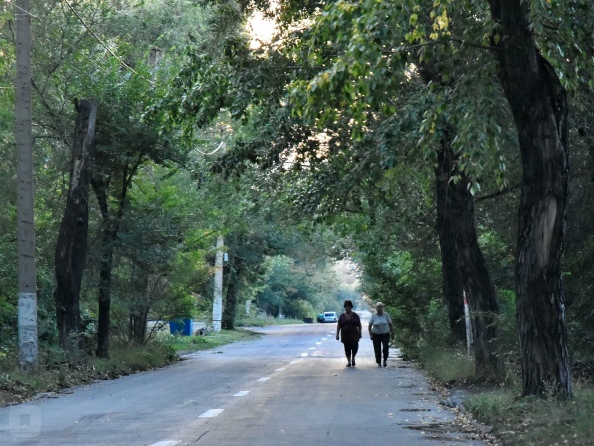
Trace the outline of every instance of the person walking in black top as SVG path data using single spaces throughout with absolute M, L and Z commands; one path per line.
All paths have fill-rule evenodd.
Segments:
M 345 300 L 344 305 L 345 312 L 339 316 L 337 325 L 336 340 L 339 340 L 339 335 L 341 335 L 341 340 L 344 345 L 345 355 L 348 362 L 346 367 L 356 366 L 355 357 L 358 350 L 358 343 L 362 336 L 362 326 L 358 314 L 352 311 L 353 305 L 350 300 Z

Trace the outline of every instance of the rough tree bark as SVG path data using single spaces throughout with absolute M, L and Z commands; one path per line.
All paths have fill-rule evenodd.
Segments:
M 230 249 L 229 254 L 229 263 L 224 267 L 224 271 L 227 283 L 227 287 L 225 295 L 225 299 L 222 318 L 222 327 L 229 330 L 234 328 L 234 324 L 237 308 L 237 298 L 239 287 L 239 281 L 242 265 L 241 259 L 236 256 L 233 256 L 233 252 Z
M 70 349 L 79 345 L 78 341 L 74 339 L 80 332 L 80 317 L 79 302 L 81 285 L 87 249 L 89 202 L 89 186 L 93 160 L 95 124 L 97 109 L 96 103 L 88 100 L 81 100 L 75 104 L 78 114 L 75 127 L 70 174 L 70 182 L 65 209 L 59 232 L 55 253 L 55 265 L 56 287 L 54 294 L 56 309 L 56 313 L 60 344 L 63 348 Z
M 102 216 L 101 243 L 100 272 L 98 298 L 98 313 L 97 342 L 96 355 L 101 358 L 107 358 L 109 354 L 110 314 L 111 278 L 112 276 L 113 256 L 113 246 L 115 239 L 116 231 L 110 218 L 108 205 L 107 190 L 108 182 L 93 178 L 92 183 Z
M 499 63 L 499 77 L 512 111 L 517 129 L 523 169 L 521 201 L 519 209 L 519 226 L 516 271 L 517 316 L 519 332 L 523 387 L 523 395 L 541 395 L 551 391 L 562 397 L 571 396 L 571 377 L 566 328 L 561 265 L 569 172 L 567 106 L 566 93 L 552 67 L 542 56 L 536 46 L 529 22 L 529 3 L 516 0 L 489 0 L 493 19 L 498 25 L 493 34 L 493 43 L 497 48 L 495 54 Z
M 501 372 L 501 364 L 497 354 L 498 337 L 497 318 L 499 311 L 495 289 L 488 271 L 484 257 L 478 243 L 475 218 L 475 200 L 468 187 L 469 179 L 462 173 L 456 183 L 451 177 L 457 173 L 455 169 L 456 157 L 448 140 L 444 139 L 438 155 L 438 161 L 435 169 L 437 188 L 437 229 L 441 249 L 444 292 L 448 303 L 450 322 L 453 332 L 464 339 L 466 331 L 464 320 L 463 292 L 467 292 L 468 300 L 472 315 L 473 350 L 477 376 L 492 379 L 498 379 Z
M 105 358 L 109 357 L 109 340 L 111 321 L 110 313 L 111 303 L 111 292 L 114 246 L 123 217 L 127 194 L 132 180 L 144 158 L 145 153 L 141 152 L 133 164 L 124 166 L 121 172 L 121 180 L 117 208 L 113 216 L 110 212 L 108 201 L 108 194 L 111 177 L 100 169 L 95 169 L 91 177 L 91 184 L 95 193 L 102 216 L 102 227 L 100 273 L 98 300 L 99 306 L 99 311 L 97 333 L 97 346 L 96 353 L 98 357 Z
M 437 153 L 437 164 L 435 168 L 437 199 L 437 213 L 436 228 L 438 232 L 442 262 L 443 290 L 447 305 L 450 325 L 454 339 L 463 340 L 467 337 L 464 319 L 463 293 L 465 290 L 472 315 L 473 351 L 477 377 L 499 380 L 502 371 L 501 362 L 498 356 L 498 336 L 497 319 L 499 312 L 496 292 L 478 241 L 476 225 L 475 200 L 469 189 L 469 180 L 463 172 L 456 171 L 457 157 L 451 146 L 451 135 L 446 131 L 441 141 L 441 146 Z M 420 72 L 424 82 L 436 82 L 446 86 L 447 82 L 441 79 L 436 61 L 419 61 Z M 453 181 L 453 175 L 459 175 L 459 181 Z
M 129 316 L 129 339 L 137 344 L 144 344 L 146 340 L 147 324 L 148 316 L 150 308 L 150 296 L 151 292 L 149 288 L 149 275 L 147 271 L 139 271 L 144 290 L 144 294 L 135 299 L 130 309 Z
M 149 309 L 148 305 L 138 305 L 135 309 L 130 311 L 130 339 L 136 344 L 144 344 L 146 340 L 147 325 Z
M 436 206 L 437 210 L 436 229 L 439 239 L 442 268 L 442 290 L 448 311 L 448 316 L 451 333 L 454 341 L 464 341 L 466 337 L 466 331 L 464 319 L 463 290 L 463 282 L 457 262 L 453 260 L 456 258 L 456 239 L 451 222 L 455 217 L 451 212 L 448 200 L 450 195 L 454 193 L 449 191 L 449 179 L 451 173 L 444 164 L 443 160 L 439 159 L 435 170 L 436 176 L 437 201 Z

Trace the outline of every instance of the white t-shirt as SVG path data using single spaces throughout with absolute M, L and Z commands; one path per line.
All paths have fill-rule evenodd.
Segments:
M 378 314 L 373 314 L 368 324 L 371 326 L 371 332 L 374 334 L 383 334 L 390 333 L 390 328 L 389 324 L 393 323 L 389 315 L 385 312 L 380 316 L 376 315 Z

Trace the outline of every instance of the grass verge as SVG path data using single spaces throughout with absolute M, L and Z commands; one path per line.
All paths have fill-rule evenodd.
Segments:
M 267 316 L 263 317 L 257 316 L 253 316 L 249 317 L 245 317 L 235 322 L 237 327 L 247 327 L 251 326 L 258 327 L 263 327 L 269 325 L 281 325 L 300 324 L 304 324 L 303 320 L 299 319 L 285 318 L 276 318 L 272 316 Z
M 513 446 L 520 445 L 524 446 L 535 445 L 592 445 L 594 437 L 594 426 L 592 422 L 594 415 L 594 388 L 581 384 L 575 386 L 573 398 L 564 401 L 553 398 L 519 398 L 519 390 L 514 391 L 507 389 L 494 389 L 470 396 L 464 403 L 465 408 L 480 421 L 493 426 L 495 435 L 506 445 Z
M 109 359 L 102 359 L 86 355 L 81 352 L 70 354 L 54 347 L 40 350 L 38 371 L 34 373 L 25 373 L 20 371 L 16 359 L 11 361 L 10 357 L 0 365 L 0 406 L 25 401 L 37 394 L 44 393 L 58 392 L 66 388 L 92 382 L 99 379 L 110 379 L 136 372 L 164 366 L 175 362 L 178 358 L 173 349 L 161 343 L 153 342 L 142 346 L 112 345 Z
M 553 397 L 545 398 L 520 397 L 519 378 L 507 376 L 505 385 L 501 385 L 479 382 L 474 379 L 474 362 L 464 351 L 441 349 L 426 346 L 418 353 L 418 360 L 422 368 L 442 385 L 449 387 L 463 387 L 467 395 L 463 402 L 464 410 L 481 423 L 494 427 L 491 433 L 505 446 L 573 445 L 578 446 L 592 445 L 594 437 L 594 387 L 591 383 L 579 382 L 574 384 L 574 397 L 564 401 Z
M 221 345 L 248 339 L 252 339 L 260 335 L 246 330 L 222 330 L 217 333 L 213 332 L 203 336 L 176 336 L 168 335 L 161 338 L 160 341 L 177 351 L 195 351 L 208 349 L 217 347 Z
M 422 368 L 426 371 L 433 377 L 444 384 L 467 382 L 473 379 L 475 367 L 473 359 L 464 351 L 453 349 L 436 348 L 429 346 L 425 346 L 419 353 L 417 358 Z
M 207 349 L 253 337 L 258 335 L 245 330 L 224 330 L 219 333 L 213 333 L 205 336 L 195 337 L 164 336 L 158 340 L 144 345 L 120 345 L 114 344 L 110 347 L 110 359 L 101 359 L 81 353 L 69 354 L 54 347 L 40 350 L 38 371 L 34 373 L 23 373 L 19 369 L 15 354 L 2 356 L 0 364 L 0 406 L 26 401 L 38 394 L 57 392 L 73 386 L 90 383 L 100 379 L 111 379 L 137 372 L 161 367 L 176 362 L 179 358 L 175 351 L 181 350 L 190 351 Z

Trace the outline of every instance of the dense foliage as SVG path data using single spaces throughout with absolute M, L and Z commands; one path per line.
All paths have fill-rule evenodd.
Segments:
M 225 328 L 232 328 L 250 301 L 252 314 L 305 318 L 325 310 L 338 310 L 345 296 L 384 301 L 396 322 L 399 344 L 411 355 L 436 342 L 448 348 L 462 345 L 448 321 L 448 291 L 440 210 L 438 163 L 447 149 L 454 159 L 443 189 L 467 191 L 477 240 L 497 296 L 497 353 L 511 373 L 521 373 L 521 352 L 514 315 L 517 291 L 518 205 L 521 201 L 522 161 L 518 139 L 519 122 L 508 101 L 497 55 L 503 49 L 490 7 L 500 2 L 410 1 L 270 1 L 194 0 L 127 2 L 96 0 L 74 4 L 34 2 L 34 127 L 36 146 L 36 215 L 40 337 L 45 346 L 58 343 L 54 303 L 53 257 L 67 189 L 75 98 L 92 98 L 98 102 L 96 178 L 91 203 L 89 248 L 81 297 L 82 337 L 89 352 L 95 351 L 101 299 L 105 300 L 105 272 L 110 270 L 109 334 L 126 342 L 146 342 L 153 334 L 147 323 L 189 316 L 209 320 L 212 311 L 214 244 L 218 234 L 225 238 Z M 592 208 L 592 49 L 584 44 L 593 31 L 587 1 L 525 1 L 535 48 L 554 72 L 567 96 L 571 166 L 563 263 L 570 351 L 578 372 L 586 374 L 594 363 L 594 333 L 591 308 Z M 0 178 L 2 215 L 0 219 L 0 358 L 16 353 L 15 189 L 12 124 L 13 30 L 8 6 L 0 11 Z M 277 25 L 269 41 L 254 42 L 248 28 L 252 12 L 261 11 Z M 332 267 L 336 259 L 354 262 L 360 286 L 345 285 Z

